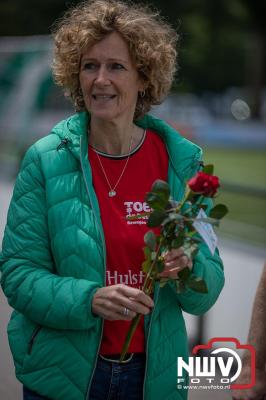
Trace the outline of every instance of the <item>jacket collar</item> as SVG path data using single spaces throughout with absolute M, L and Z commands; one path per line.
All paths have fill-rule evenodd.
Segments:
M 181 180 L 186 180 L 193 176 L 198 169 L 202 155 L 202 151 L 199 147 L 183 137 L 172 127 L 162 120 L 146 114 L 141 120 L 136 121 L 137 125 L 145 129 L 151 129 L 161 136 L 165 143 L 168 150 L 170 165 Z M 87 130 L 90 119 L 90 114 L 87 112 L 79 112 L 56 125 L 52 132 L 58 135 L 62 140 L 67 139 L 69 149 L 77 159 L 80 159 L 80 140 L 81 136 L 86 145 L 88 142 L 88 130 Z

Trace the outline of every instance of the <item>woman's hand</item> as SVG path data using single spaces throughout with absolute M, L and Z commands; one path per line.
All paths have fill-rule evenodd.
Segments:
M 130 320 L 134 318 L 137 313 L 143 314 L 147 314 L 150 312 L 150 308 L 154 306 L 153 300 L 141 290 L 127 286 L 123 284 L 118 284 L 100 288 L 96 292 L 92 301 L 92 312 L 95 314 L 108 320 Z
M 178 272 L 187 267 L 191 268 L 192 270 L 192 260 L 186 255 L 185 255 L 183 247 L 180 247 L 180 248 L 169 251 L 164 254 L 163 255 L 165 266 L 165 268 L 163 272 L 159 274 L 159 277 L 166 277 L 175 279 L 177 276 Z

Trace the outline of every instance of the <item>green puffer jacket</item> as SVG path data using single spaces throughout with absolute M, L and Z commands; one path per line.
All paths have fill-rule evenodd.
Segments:
M 96 290 L 105 284 L 105 244 L 98 203 L 92 184 L 91 171 L 87 156 L 88 151 L 87 130 L 90 116 L 86 113 L 78 113 L 68 119 L 59 123 L 49 135 L 36 142 L 27 152 L 17 179 L 8 215 L 0 261 L 2 273 L 1 284 L 9 303 L 15 309 L 8 326 L 9 341 L 15 364 L 17 377 L 25 386 L 53 400 L 87 400 L 101 339 L 103 320 L 91 313 L 91 301 Z M 208 294 L 200 294 L 189 290 L 179 295 L 169 283 L 163 288 L 155 287 L 155 306 L 153 312 L 145 318 L 145 332 L 147 343 L 147 359 L 144 392 L 144 400 L 176 400 L 187 399 L 186 390 L 177 390 L 177 356 L 188 357 L 186 330 L 181 310 L 194 314 L 203 314 L 214 304 L 224 284 L 222 263 L 217 251 L 213 257 L 205 245 L 201 245 L 201 249 L 196 257 L 193 269 L 195 274 L 204 278 L 208 287 Z M 185 181 L 198 171 L 201 151 L 198 147 L 182 137 L 173 129 L 161 120 L 146 115 L 137 125 L 154 130 L 164 139 L 169 153 L 169 181 L 173 197 L 178 200 L 184 193 Z

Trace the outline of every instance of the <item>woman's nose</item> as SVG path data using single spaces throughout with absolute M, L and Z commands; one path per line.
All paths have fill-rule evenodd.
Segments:
M 105 65 L 101 65 L 98 70 L 97 73 L 97 75 L 95 79 L 95 83 L 99 85 L 106 85 L 110 84 L 110 79 L 108 71 Z

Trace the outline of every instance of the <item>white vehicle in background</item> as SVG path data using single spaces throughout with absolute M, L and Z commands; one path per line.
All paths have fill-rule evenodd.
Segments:
M 71 114 L 73 110 L 70 103 L 64 97 L 62 91 L 53 83 L 50 66 L 52 59 L 52 54 L 51 39 L 47 36 L 34 36 L 32 37 L 9 37 L 0 39 L 0 143 L 1 175 L 12 174 L 16 173 L 17 165 L 28 146 L 39 138 L 47 134 L 57 122 Z

